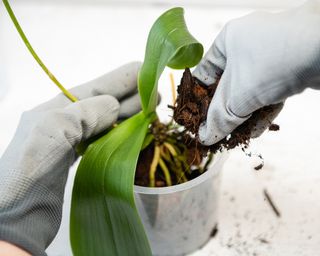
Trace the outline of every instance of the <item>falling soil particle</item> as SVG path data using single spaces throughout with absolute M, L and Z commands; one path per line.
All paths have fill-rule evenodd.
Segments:
M 215 225 L 210 234 L 210 237 L 213 238 L 218 234 L 218 225 Z
M 181 82 L 178 88 L 178 95 L 175 107 L 174 108 L 174 120 L 179 124 L 184 126 L 189 131 L 194 134 L 198 139 L 198 131 L 200 126 L 206 119 L 208 109 L 219 82 L 218 78 L 216 83 L 210 86 L 203 85 L 200 81 L 193 77 L 189 69 L 186 69 L 181 80 Z M 207 148 L 207 150 L 215 153 L 224 149 L 230 150 L 238 146 L 242 146 L 247 147 L 254 131 L 257 130 L 257 123 L 261 121 L 267 121 L 271 123 L 270 117 L 277 107 L 277 105 L 271 105 L 262 108 L 252 113 L 251 117 L 238 127 L 228 136 L 217 143 Z M 271 124 L 269 130 L 279 130 L 279 125 Z
M 263 164 L 259 164 L 259 165 L 253 168 L 257 171 L 258 171 L 262 169 L 264 165 Z
M 270 131 L 279 131 L 280 130 L 280 126 L 276 124 L 271 124 L 269 128 Z

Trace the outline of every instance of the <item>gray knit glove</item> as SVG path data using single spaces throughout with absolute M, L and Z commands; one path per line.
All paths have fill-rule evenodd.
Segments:
M 206 122 L 201 125 L 199 132 L 200 141 L 207 145 L 214 144 L 228 135 L 237 127 L 250 117 L 251 113 L 265 106 L 284 102 L 288 97 L 301 92 L 308 87 L 320 89 L 320 0 L 313 0 L 298 8 L 275 14 L 258 12 L 233 21 L 227 24 L 194 72 L 194 76 L 207 85 L 214 84 L 219 74 L 223 74 L 209 109 Z M 281 110 L 282 105 L 280 104 L 275 114 L 269 118 L 271 122 Z M 264 129 L 270 125 L 269 124 L 260 124 L 262 128 L 255 136 L 259 136 Z
M 60 226 L 65 185 L 68 174 L 68 170 L 77 158 L 75 146 L 81 142 L 105 130 L 120 118 L 128 117 L 141 109 L 136 85 L 137 73 L 141 63 L 130 63 L 95 80 L 70 90 L 80 101 L 72 103 L 62 94 L 30 111 L 25 112 L 22 116 L 14 138 L 0 160 L 0 239 L 16 245 L 35 255 L 45 255 L 45 250 L 54 238 Z

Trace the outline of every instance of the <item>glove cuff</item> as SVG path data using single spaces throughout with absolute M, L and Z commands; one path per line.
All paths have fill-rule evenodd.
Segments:
M 62 213 L 62 201 L 45 186 L 27 177 L 23 177 L 15 171 L 11 171 L 1 176 L 0 185 L 0 240 L 6 241 L 15 245 L 27 251 L 33 255 L 46 255 L 45 250 L 52 241 L 58 230 L 60 225 Z

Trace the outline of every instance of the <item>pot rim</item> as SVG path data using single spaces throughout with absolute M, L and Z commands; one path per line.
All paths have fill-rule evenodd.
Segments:
M 204 182 L 210 178 L 217 175 L 219 172 L 222 166 L 222 164 L 226 158 L 226 153 L 218 153 L 220 154 L 216 154 L 213 160 L 213 163 L 211 163 L 207 171 L 201 175 L 196 178 L 189 181 L 185 183 L 167 187 L 163 187 L 153 188 L 134 185 L 134 192 L 140 194 L 158 195 L 161 194 L 169 194 L 178 192 L 191 189 L 192 188 Z

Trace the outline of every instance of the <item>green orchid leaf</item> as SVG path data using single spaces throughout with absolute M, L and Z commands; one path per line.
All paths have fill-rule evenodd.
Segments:
M 134 191 L 133 193 L 135 171 L 138 158 L 141 149 L 152 142 L 152 137 L 147 136 L 149 125 L 156 119 L 157 89 L 158 80 L 166 65 L 175 68 L 191 67 L 197 64 L 201 59 L 203 52 L 202 46 L 189 34 L 184 21 L 182 8 L 174 8 L 163 14 L 154 24 L 149 35 L 144 63 L 139 73 L 138 84 L 143 111 L 122 123 L 118 126 L 89 146 L 85 152 L 79 166 L 74 183 L 71 211 L 70 231 L 72 248 L 74 255 L 92 255 L 129 256 L 134 255 L 145 256 L 151 256 L 152 253 L 134 201 Z
M 142 225 L 134 202 L 133 187 L 135 170 L 138 156 L 150 123 L 153 119 L 147 118 L 143 113 L 139 113 L 121 124 L 106 135 L 89 146 L 84 155 L 78 168 L 74 184 L 71 211 L 70 228 L 71 244 L 74 255 L 151 255 L 149 244 Z
M 149 133 L 146 134 L 148 135 L 146 135 L 142 146 L 141 151 L 148 147 L 154 140 L 155 139 L 153 134 Z
M 143 111 L 147 114 L 151 113 L 155 110 L 157 103 L 157 87 L 158 81 L 162 73 L 166 66 L 176 69 L 184 69 L 187 67 L 191 68 L 197 64 L 201 60 L 203 53 L 203 46 L 189 33 L 184 20 L 184 10 L 178 7 L 169 10 L 160 16 L 156 21 L 152 27 L 148 38 L 144 61 L 139 74 L 138 83 L 142 106 Z

